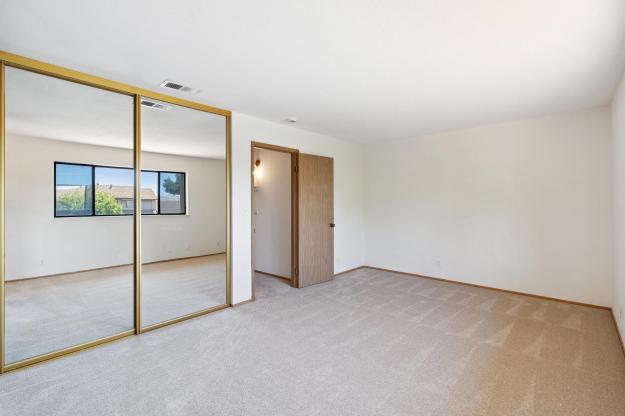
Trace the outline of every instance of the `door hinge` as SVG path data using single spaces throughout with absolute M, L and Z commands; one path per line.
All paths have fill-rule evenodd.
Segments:
M 298 273 L 298 269 L 296 266 L 294 269 L 294 275 L 296 275 L 296 277 Z
M 298 166 L 296 166 L 298 165 L 294 166 L 294 172 L 297 173 L 298 171 Z

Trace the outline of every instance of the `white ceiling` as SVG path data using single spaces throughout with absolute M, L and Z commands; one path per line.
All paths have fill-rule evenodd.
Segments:
M 6 133 L 72 142 L 129 149 L 133 148 L 133 98 L 127 96 L 13 68 L 7 68 L 5 77 L 6 87 L 5 97 L 6 107 Z M 226 135 L 225 117 L 172 105 L 169 110 L 163 111 L 143 107 L 141 113 L 142 151 L 180 155 L 224 159 Z
M 351 0 L 177 1 L 151 0 L 91 2 L 80 0 L 0 0 L 0 48 L 5 50 L 151 89 L 167 78 L 202 89 L 201 94 L 186 98 L 280 122 L 290 116 L 298 116 L 298 127 L 353 140 L 366 141 L 403 138 L 434 131 L 608 104 L 625 65 L 625 0 Z

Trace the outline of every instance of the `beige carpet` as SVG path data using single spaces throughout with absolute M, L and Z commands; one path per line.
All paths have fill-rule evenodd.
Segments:
M 342 275 L 332 282 L 297 290 L 274 278 L 257 278 L 257 301 L 23 370 L 0 376 L 0 414 L 5 415 L 320 415 L 420 415 L 487 415 L 625 415 L 625 359 L 608 311 L 507 294 L 494 291 L 365 269 Z
M 131 266 L 119 266 L 100 270 L 68 274 L 6 283 L 6 362 L 10 363 L 26 358 L 133 329 L 133 272 Z M 226 270 L 224 254 L 143 265 L 142 275 L 142 319 L 145 326 L 225 303 Z

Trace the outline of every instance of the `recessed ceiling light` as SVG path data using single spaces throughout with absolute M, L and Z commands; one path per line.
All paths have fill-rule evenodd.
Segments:
M 194 94 L 196 94 L 200 92 L 200 90 L 192 87 L 181 84 L 181 83 L 169 80 L 164 80 L 160 85 L 161 87 L 175 90 L 189 93 Z
M 290 117 L 286 119 L 287 122 L 292 123 L 296 123 L 297 121 L 297 117 Z
M 164 111 L 170 110 L 172 107 L 168 105 L 162 104 L 155 102 L 143 99 L 142 101 L 141 99 L 141 105 L 147 107 L 159 110 Z

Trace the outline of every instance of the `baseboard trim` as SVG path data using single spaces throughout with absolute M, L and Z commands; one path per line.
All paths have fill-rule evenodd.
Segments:
M 143 265 L 148 265 L 175 261 L 182 260 L 186 260 L 204 257 L 207 257 L 226 254 L 226 252 L 217 252 L 219 253 L 214 253 L 202 255 L 191 256 L 178 258 L 161 260 L 143 263 Z M 131 265 L 133 264 L 128 264 Z
M 454 280 L 411 273 L 371 266 L 362 266 L 369 269 L 370 269 L 394 273 L 413 277 L 417 277 L 444 282 L 453 283 L 484 289 L 519 295 L 545 300 L 555 301 L 575 305 L 611 311 L 610 307 L 585 303 L 540 295 L 523 292 L 515 291 L 494 287 L 470 283 Z
M 350 269 L 334 274 L 334 278 L 335 277 L 351 272 L 368 267 L 366 266 L 362 265 L 364 266 L 360 266 Z
M 290 282 L 291 280 L 291 278 L 275 274 L 262 271 L 258 270 L 254 270 L 255 273 L 258 273 L 273 277 L 288 281 Z
M 125 267 L 132 266 L 134 263 L 129 263 L 127 264 L 122 264 L 82 270 L 60 273 L 45 275 L 5 280 L 5 284 L 6 283 L 18 282 L 45 278 L 62 276 L 95 271 L 110 269 L 120 267 Z M 143 265 L 147 265 L 170 262 L 182 260 L 186 260 L 204 257 L 227 254 L 225 252 L 221 252 L 217 253 L 214 253 L 202 255 L 191 256 L 171 259 L 161 260 L 150 262 L 143 263 Z
M 623 338 L 621 335 L 616 319 L 613 308 L 612 310 L 611 308 L 611 313 L 613 324 L 614 322 L 615 329 L 621 345 L 624 354 L 625 356 L 625 343 Z

